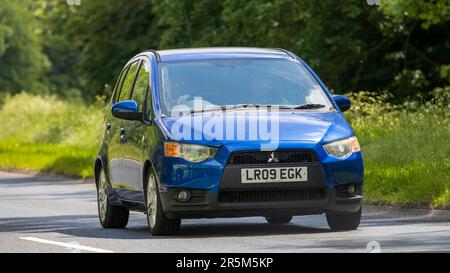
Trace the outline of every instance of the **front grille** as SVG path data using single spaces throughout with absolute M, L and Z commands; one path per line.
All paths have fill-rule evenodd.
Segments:
M 317 158 L 314 152 L 306 150 L 281 150 L 277 151 L 256 151 L 238 152 L 232 154 L 229 160 L 229 165 L 237 165 L 260 164 L 293 163 L 317 162 Z
M 227 203 L 246 202 L 265 202 L 288 201 L 295 201 L 314 200 L 321 199 L 325 198 L 325 191 L 322 189 L 302 190 L 296 189 L 298 190 L 258 190 L 236 191 L 224 191 L 220 192 L 219 197 L 219 202 Z

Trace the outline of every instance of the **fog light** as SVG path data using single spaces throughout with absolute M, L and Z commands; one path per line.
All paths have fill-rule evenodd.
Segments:
M 177 199 L 180 201 L 185 202 L 189 200 L 191 196 L 190 192 L 186 190 L 183 190 L 179 191 L 177 195 Z
M 354 186 L 356 185 L 349 185 L 347 189 L 349 195 L 355 195 L 357 190 L 358 189 Z

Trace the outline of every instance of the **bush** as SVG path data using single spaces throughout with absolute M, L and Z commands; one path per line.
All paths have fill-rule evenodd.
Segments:
M 388 103 L 392 95 L 386 92 L 380 95 L 368 92 L 361 92 L 350 95 L 353 105 L 346 114 L 361 143 L 365 164 L 365 201 L 371 203 L 441 207 L 450 207 L 450 87 L 435 89 L 431 94 L 433 99 L 425 102 L 407 101 L 399 106 Z M 36 96 L 22 93 L 15 96 L 7 96 L 0 111 L 0 168 L 43 171 L 87 177 L 93 177 L 93 164 L 101 132 L 104 104 L 100 102 L 92 105 L 85 105 L 79 102 L 66 102 L 51 96 Z
M 350 95 L 353 105 L 350 111 L 346 114 L 361 143 L 365 164 L 365 196 L 368 203 L 397 204 L 430 205 L 434 207 L 450 207 L 450 87 L 435 89 L 431 94 L 433 99 L 427 102 L 407 101 L 400 105 L 393 105 L 388 102 L 392 96 L 386 92 L 380 95 L 368 92 L 362 92 Z
M 63 101 L 53 96 L 37 96 L 24 93 L 6 97 L 0 113 L 0 167 L 7 169 L 22 169 L 36 171 L 45 171 L 85 177 L 92 176 L 92 164 L 98 148 L 98 142 L 100 138 L 103 114 L 101 101 L 94 105 L 85 105 L 81 103 Z

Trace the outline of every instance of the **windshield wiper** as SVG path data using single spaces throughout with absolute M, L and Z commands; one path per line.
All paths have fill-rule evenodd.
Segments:
M 306 103 L 308 104 L 297 105 L 299 106 L 291 105 L 276 105 L 272 106 L 273 107 L 277 107 L 279 109 L 298 110 L 317 109 L 323 108 L 327 106 L 323 105 L 324 104 L 318 104 Z M 269 105 L 268 107 L 272 107 Z
M 306 103 L 308 104 L 297 105 L 299 106 L 280 105 L 260 104 L 239 104 L 235 105 L 230 109 L 247 108 L 254 108 L 265 107 L 269 108 L 288 109 L 294 109 L 298 110 L 309 109 L 318 109 L 326 107 L 326 105 L 320 104 Z
M 217 111 L 221 110 L 222 111 L 226 109 L 226 106 L 219 106 L 215 107 L 212 107 L 204 109 L 194 110 L 196 109 L 192 109 L 189 111 L 185 113 L 191 114 L 196 113 L 200 113 L 212 111 Z
M 279 109 L 303 110 L 312 109 L 318 109 L 326 107 L 325 105 L 321 104 L 314 104 L 310 103 L 304 104 L 297 106 L 286 106 L 280 105 L 260 104 L 256 104 L 248 103 L 246 104 L 226 105 L 208 108 L 199 110 L 195 110 L 193 109 L 188 112 L 186 112 L 187 114 L 200 113 L 212 111 L 221 111 L 238 109 L 255 108 L 265 107 L 270 108 L 276 107 Z
M 253 108 L 266 107 L 270 108 L 271 106 L 272 105 L 262 104 L 257 104 L 250 103 L 246 104 L 237 104 L 232 106 L 231 109 L 249 108 Z
M 268 105 L 250 104 L 252 103 L 248 104 L 242 104 L 230 105 L 226 105 L 214 107 L 203 109 L 195 110 L 193 109 L 186 113 L 192 114 L 195 113 L 200 113 L 212 111 L 221 111 L 238 109 L 247 108 L 252 108 L 267 107 L 271 107 L 272 106 Z
M 326 106 L 322 104 L 318 104 L 308 103 L 307 104 L 303 104 L 295 107 L 292 109 L 299 109 L 297 110 L 308 109 L 318 109 L 326 107 Z

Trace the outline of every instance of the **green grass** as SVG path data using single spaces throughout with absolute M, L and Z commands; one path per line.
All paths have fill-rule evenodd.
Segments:
M 6 98 L 4 103 L 0 110 L 0 168 L 55 173 L 83 177 L 93 177 L 93 164 L 100 137 L 103 118 L 103 104 L 93 105 L 85 105 L 81 103 L 63 101 L 51 96 L 40 97 L 22 93 L 15 96 Z
M 365 164 L 365 201 L 370 203 L 398 205 L 429 206 L 437 208 L 450 207 L 450 88 L 437 90 L 434 93 L 434 101 L 427 103 L 408 102 L 402 105 L 390 105 L 386 101 L 390 95 L 377 96 L 369 93 L 363 93 L 353 96 L 355 106 L 347 115 L 361 143 Z
M 387 102 L 389 94 L 379 96 L 364 91 L 356 95 L 352 95 L 353 107 L 346 114 L 361 143 L 365 164 L 365 201 L 369 203 L 414 206 L 427 206 L 437 208 L 450 208 L 450 88 L 435 90 L 432 101 L 424 103 L 408 102 L 401 105 L 392 105 Z M 81 103 L 62 101 L 54 97 L 34 96 L 24 93 L 6 98 L 0 110 L 0 168 L 48 172 L 84 177 L 93 177 L 93 164 L 102 128 L 104 103 L 85 105 Z
M 86 149 L 82 149 L 78 146 L 72 146 L 49 144 L 42 144 L 22 143 L 16 139 L 0 140 L 0 165 L 2 169 L 11 170 L 17 170 L 36 171 L 61 174 L 75 176 L 79 176 L 84 178 L 93 176 L 93 156 L 97 150 L 93 148 Z

